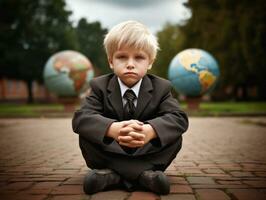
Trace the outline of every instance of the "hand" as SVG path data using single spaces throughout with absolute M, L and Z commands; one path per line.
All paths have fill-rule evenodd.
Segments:
M 123 130 L 125 131 L 120 132 L 123 128 L 128 126 L 131 125 L 131 127 L 136 129 L 137 130 L 141 130 L 141 125 L 142 127 L 143 123 L 137 120 L 127 120 L 129 121 L 114 122 L 111 124 L 106 133 L 106 136 L 115 139 L 117 141 L 119 141 L 118 138 L 121 134 L 127 135 L 128 132 L 126 132 L 127 129 Z M 131 129 L 127 131 L 132 131 L 132 129 Z
M 119 144 L 123 146 L 132 147 L 130 148 L 142 147 L 144 144 L 145 138 L 145 134 L 140 133 L 133 131 L 132 131 L 127 134 L 129 135 L 122 135 L 118 137 Z
M 120 132 L 122 133 L 121 136 L 118 137 L 119 144 L 125 146 L 133 148 L 137 147 L 141 147 L 148 143 L 150 140 L 156 137 L 157 137 L 156 133 L 152 127 L 151 125 L 147 124 L 142 125 L 140 129 L 137 125 L 137 127 L 132 124 L 129 125 L 121 129 Z

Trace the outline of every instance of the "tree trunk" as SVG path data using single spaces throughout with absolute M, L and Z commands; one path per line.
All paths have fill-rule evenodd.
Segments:
M 264 81 L 260 81 L 258 85 L 258 99 L 264 101 L 266 100 L 266 83 Z
M 27 80 L 27 84 L 28 96 L 27 103 L 30 104 L 34 102 L 33 96 L 32 89 L 33 84 L 31 83 L 33 83 L 32 80 Z
M 248 85 L 244 83 L 243 83 L 241 87 L 242 87 L 242 96 L 241 100 L 245 101 L 249 101 L 248 90 Z

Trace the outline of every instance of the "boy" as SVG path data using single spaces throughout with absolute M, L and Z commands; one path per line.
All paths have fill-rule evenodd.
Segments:
M 90 194 L 123 185 L 128 191 L 132 191 L 137 188 L 148 190 L 158 194 L 168 194 L 170 189 L 170 185 L 166 176 L 163 172 L 169 165 L 181 148 L 182 140 L 182 134 L 188 129 L 188 122 L 187 115 L 179 109 L 178 102 L 171 95 L 171 85 L 168 81 L 153 75 L 148 75 L 147 70 L 151 69 L 158 50 L 158 44 L 156 39 L 143 24 L 135 21 L 128 21 L 115 25 L 105 37 L 104 43 L 110 67 L 114 73 L 98 77 L 91 81 L 91 93 L 86 99 L 85 103 L 81 109 L 75 112 L 72 123 L 74 132 L 79 133 L 79 142 L 82 153 L 88 167 L 92 169 L 85 177 L 83 186 L 85 193 Z

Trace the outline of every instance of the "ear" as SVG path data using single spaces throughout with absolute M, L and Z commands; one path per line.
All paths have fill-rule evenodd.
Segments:
M 113 69 L 113 62 L 111 58 L 109 57 L 108 56 L 108 60 L 110 68 Z

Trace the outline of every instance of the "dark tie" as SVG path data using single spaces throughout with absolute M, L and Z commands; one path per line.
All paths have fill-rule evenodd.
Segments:
M 135 109 L 134 101 L 136 98 L 136 96 L 134 92 L 132 91 L 134 90 L 128 89 L 124 94 L 124 96 L 123 96 L 126 100 L 127 101 L 124 107 L 124 120 L 128 120 L 133 119 L 133 118 L 135 111 L 136 107 Z
M 124 94 L 124 96 L 123 96 L 126 100 L 127 101 L 124 107 L 124 120 L 128 120 L 133 119 L 134 114 L 135 110 L 134 100 L 136 99 L 136 96 L 134 92 L 130 89 L 128 89 Z M 130 148 L 125 146 L 121 146 L 124 151 L 129 154 L 133 154 L 136 150 L 138 148 Z

